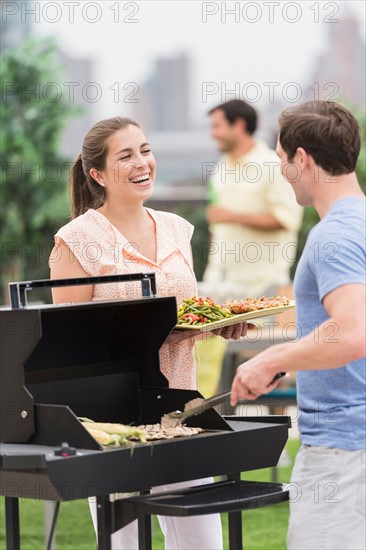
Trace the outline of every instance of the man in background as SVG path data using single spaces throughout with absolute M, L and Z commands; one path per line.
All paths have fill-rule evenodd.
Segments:
M 360 128 L 354 116 L 336 101 L 310 101 L 282 112 L 277 150 L 282 171 L 294 189 L 299 205 L 315 207 L 321 221 L 311 230 L 296 271 L 294 283 L 296 302 L 298 341 L 273 346 L 238 367 L 232 388 L 232 406 L 236 404 L 238 398 L 253 399 L 269 392 L 277 385 L 271 381 L 278 372 L 297 372 L 297 391 L 299 427 L 302 445 L 296 459 L 290 486 L 290 517 L 287 544 L 288 550 L 325 549 L 362 550 L 366 545 L 365 484 L 366 460 L 366 354 L 365 343 L 366 325 L 366 201 L 357 179 L 355 168 L 360 149 Z
M 297 235 L 302 219 L 302 208 L 297 204 L 293 190 L 287 181 L 281 176 L 278 157 L 266 144 L 255 140 L 253 136 L 257 127 L 257 114 L 254 108 L 242 100 L 233 100 L 213 108 L 210 112 L 212 127 L 211 135 L 216 140 L 223 156 L 209 179 L 211 203 L 207 210 L 207 219 L 209 223 L 212 238 L 209 248 L 208 265 L 203 278 L 202 292 L 220 301 L 227 299 L 250 297 L 276 293 L 276 287 L 288 285 L 290 281 L 289 273 L 296 254 Z

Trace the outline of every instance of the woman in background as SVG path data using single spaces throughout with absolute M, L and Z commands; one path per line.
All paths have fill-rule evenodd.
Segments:
M 157 295 L 176 296 L 178 305 L 184 299 L 197 294 L 197 282 L 194 274 L 190 241 L 193 233 L 193 225 L 175 214 L 155 211 L 144 206 L 144 202 L 152 196 L 156 169 L 154 156 L 142 130 L 136 122 L 126 118 L 116 117 L 98 122 L 87 134 L 84 140 L 82 150 L 72 169 L 70 182 L 71 188 L 72 221 L 62 227 L 55 235 L 55 245 L 50 258 L 51 278 L 62 278 L 96 276 L 126 273 L 155 272 L 157 285 Z M 159 517 L 159 521 L 165 536 L 166 549 L 187 549 L 218 550 L 222 548 L 222 533 L 219 513 L 214 515 L 187 518 Z M 194 339 L 200 335 L 191 331 L 180 331 L 169 336 L 160 351 L 160 367 L 171 388 L 196 389 L 197 368 L 194 358 Z M 139 282 L 87 285 L 53 289 L 53 303 L 78 302 L 95 300 L 132 299 L 142 295 Z M 138 547 L 137 521 L 112 535 L 113 549 L 133 549 Z M 227 339 L 236 339 L 246 334 L 246 323 L 214 331 Z M 169 485 L 170 489 L 209 483 L 211 479 Z M 90 503 L 94 524 L 96 525 L 96 504 Z M 153 488 L 160 492 L 168 486 Z

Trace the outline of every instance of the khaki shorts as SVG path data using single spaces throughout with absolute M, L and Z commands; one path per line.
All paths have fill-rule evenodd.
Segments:
M 334 550 L 364 550 L 366 546 L 366 525 L 365 506 L 366 484 L 366 463 L 364 450 L 350 451 L 339 449 L 303 445 L 300 449 L 295 462 L 290 485 L 290 515 L 287 542 L 287 550 L 304 550 L 308 549 L 317 550 L 325 549 Z

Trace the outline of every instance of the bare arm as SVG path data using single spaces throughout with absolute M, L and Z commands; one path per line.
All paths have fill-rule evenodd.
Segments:
M 323 303 L 328 315 L 329 319 L 305 337 L 296 342 L 276 345 L 269 348 L 252 359 L 239 366 L 232 387 L 232 404 L 236 404 L 238 398 L 255 399 L 258 395 L 269 393 L 278 383 L 271 384 L 274 375 L 281 371 L 319 370 L 340 368 L 349 362 L 365 357 L 366 353 L 365 337 L 366 329 L 366 287 L 362 284 L 349 284 L 337 288 L 325 297 Z
M 207 209 L 207 219 L 209 223 L 231 223 L 239 225 L 243 225 L 264 230 L 268 230 L 283 229 L 284 226 L 280 223 L 274 215 L 270 213 L 265 213 L 247 214 L 237 213 L 221 207 L 216 206 L 212 206 Z
M 51 266 L 50 279 L 58 279 L 78 277 L 88 277 L 88 274 L 84 270 L 70 249 L 63 240 L 59 239 L 51 254 L 51 258 L 54 257 L 56 261 L 50 263 Z M 53 303 L 82 302 L 91 300 L 93 293 L 93 285 L 83 285 L 79 286 L 73 286 L 57 288 L 52 289 L 52 293 Z

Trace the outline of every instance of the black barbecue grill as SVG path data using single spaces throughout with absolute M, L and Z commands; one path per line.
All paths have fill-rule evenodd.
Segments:
M 8 550 L 19 548 L 18 498 L 65 501 L 97 496 L 98 542 L 100 550 L 110 548 L 110 533 L 140 517 L 140 548 L 151 548 L 150 514 L 187 515 L 229 511 L 230 547 L 239 550 L 242 546 L 240 510 L 288 500 L 288 493 L 282 484 L 240 482 L 240 472 L 275 466 L 288 438 L 289 417 L 223 417 L 212 409 L 187 421 L 188 426 L 199 426 L 206 431 L 195 436 L 137 444 L 133 448 L 103 449 L 84 428 L 78 417 L 86 417 L 99 421 L 139 425 L 157 423 L 166 412 L 182 408 L 188 400 L 202 396 L 196 391 L 170 389 L 159 367 L 159 349 L 177 322 L 177 305 L 174 297 L 156 297 L 154 275 L 138 274 L 134 276 L 121 275 L 93 278 L 12 283 L 12 308 L 0 311 L 2 342 L 0 376 L 1 419 L 0 430 L 0 494 L 5 496 L 7 544 Z M 65 305 L 26 306 L 26 290 L 39 287 L 73 284 L 92 284 L 136 279 L 142 281 L 143 293 L 151 295 L 136 300 L 77 303 Z M 227 480 L 186 490 L 150 495 L 151 487 L 208 476 L 225 476 Z M 141 495 L 113 501 L 108 497 L 112 493 L 137 493 Z

